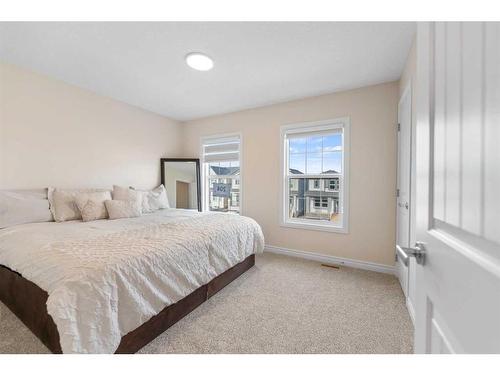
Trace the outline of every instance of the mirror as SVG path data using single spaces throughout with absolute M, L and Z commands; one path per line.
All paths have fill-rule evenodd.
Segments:
M 161 159 L 161 183 L 166 187 L 169 203 L 171 208 L 188 209 L 196 209 L 201 212 L 200 187 L 200 168 L 199 159 L 167 158 Z

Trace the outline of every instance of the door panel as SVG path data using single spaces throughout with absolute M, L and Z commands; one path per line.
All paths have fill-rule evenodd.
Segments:
M 500 186 L 500 146 L 498 142 L 500 137 L 500 51 L 498 47 L 500 44 L 500 23 L 487 23 L 485 26 L 485 40 L 484 44 L 485 52 L 485 71 L 484 78 L 485 82 L 484 95 L 484 112 L 485 116 L 484 121 L 484 235 L 487 239 L 500 244 L 500 231 L 499 227 L 500 219 L 500 202 L 498 198 Z
M 177 179 L 176 184 L 176 208 L 180 208 L 187 209 L 189 208 L 189 184 L 185 182 L 179 181 Z
M 417 239 L 425 243 L 427 252 L 425 263 L 417 266 L 416 282 L 417 292 L 415 350 L 420 353 L 500 353 L 500 243 L 498 233 L 500 229 L 500 120 L 499 116 L 500 64 L 499 58 L 500 44 L 498 23 L 423 23 L 418 25 L 417 46 L 417 64 L 418 98 L 416 147 L 417 159 Z
M 446 119 L 445 123 L 446 131 L 445 163 L 446 169 L 445 179 L 446 193 L 444 203 L 446 210 L 445 221 L 456 226 L 460 225 L 461 176 L 460 170 L 461 146 L 461 121 L 460 117 L 461 95 L 461 60 L 460 43 L 461 27 L 459 23 L 447 23 L 445 27 L 446 38 L 445 79 L 446 86 L 445 97 Z

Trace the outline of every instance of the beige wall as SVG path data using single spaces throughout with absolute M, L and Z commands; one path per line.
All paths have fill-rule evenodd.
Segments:
M 132 185 L 142 188 L 149 188 L 160 183 L 159 161 L 161 157 L 180 155 L 180 124 L 165 118 L 134 107 L 14 66 L 0 63 L 0 189 L 23 188 L 37 188 L 49 186 L 70 187 L 107 187 L 113 184 Z
M 395 227 L 396 145 L 396 133 L 398 90 L 398 81 L 354 90 L 316 97 L 187 122 L 183 126 L 184 157 L 198 157 L 200 149 L 200 137 L 220 133 L 241 132 L 243 136 L 243 214 L 255 218 L 263 228 L 267 244 L 282 247 L 390 265 L 394 265 Z M 343 234 L 287 228 L 279 226 L 280 172 L 280 125 L 336 118 L 349 116 L 351 120 L 350 193 L 350 207 L 349 234 Z

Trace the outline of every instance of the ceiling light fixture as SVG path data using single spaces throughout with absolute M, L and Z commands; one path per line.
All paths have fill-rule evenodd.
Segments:
M 194 53 L 189 53 L 185 58 L 187 65 L 196 70 L 203 71 L 207 71 L 212 69 L 214 65 L 214 63 L 212 59 L 208 56 L 202 53 L 196 52 L 192 52 Z

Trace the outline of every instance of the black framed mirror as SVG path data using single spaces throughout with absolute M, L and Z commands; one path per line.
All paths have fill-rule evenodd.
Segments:
M 199 159 L 191 158 L 162 158 L 160 162 L 161 178 L 161 183 L 166 187 L 170 208 L 195 209 L 201 212 L 201 194 L 200 171 L 200 163 Z

